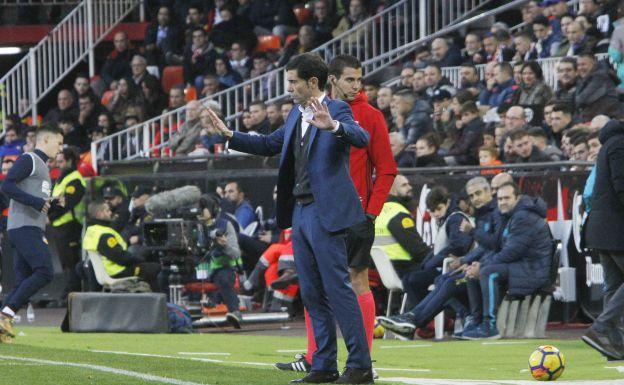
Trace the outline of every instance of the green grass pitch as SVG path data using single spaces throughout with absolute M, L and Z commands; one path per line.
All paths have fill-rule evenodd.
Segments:
M 246 335 L 242 333 L 176 335 L 104 334 L 63 334 L 56 328 L 18 327 L 16 332 L 21 332 L 13 344 L 0 344 L 0 384 L 14 385 L 151 384 L 175 384 L 184 385 L 207 384 L 216 385 L 269 384 L 285 384 L 302 374 L 281 372 L 271 366 L 274 362 L 292 360 L 293 351 L 305 348 L 305 338 Z M 607 363 L 600 355 L 584 345 L 580 340 L 530 340 L 502 341 L 486 345 L 481 342 L 451 342 L 375 340 L 373 354 L 381 378 L 377 383 L 401 383 L 388 381 L 397 377 L 408 378 L 466 380 L 490 380 L 489 384 L 501 380 L 531 381 L 526 365 L 529 355 L 539 345 L 552 344 L 560 348 L 568 360 L 565 372 L 558 382 L 581 381 L 586 385 L 598 380 L 613 380 L 609 384 L 624 383 L 624 374 L 616 368 L 624 363 Z M 345 350 L 342 346 L 339 353 L 340 365 L 344 365 Z

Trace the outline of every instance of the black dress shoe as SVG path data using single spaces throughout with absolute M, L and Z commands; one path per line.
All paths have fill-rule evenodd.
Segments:
M 339 373 L 336 371 L 311 371 L 303 378 L 290 381 L 290 383 L 333 383 L 339 379 Z
M 614 343 L 612 336 L 609 335 L 596 330 L 594 328 L 590 328 L 587 332 L 582 338 L 584 342 L 611 360 L 621 360 L 624 358 Z
M 338 384 L 374 384 L 374 381 L 372 368 L 368 369 L 346 368 L 342 375 L 340 377 L 335 383 Z

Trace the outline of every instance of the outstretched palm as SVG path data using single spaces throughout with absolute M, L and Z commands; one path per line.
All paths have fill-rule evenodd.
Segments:
M 313 120 L 305 120 L 309 123 L 320 129 L 325 130 L 333 130 L 335 127 L 335 123 L 330 114 L 326 103 L 322 103 L 316 98 L 310 98 L 310 106 L 313 111 Z
M 218 134 L 228 137 L 231 137 L 232 131 L 228 129 L 224 122 L 217 116 L 215 112 L 208 108 L 207 110 L 213 127 Z

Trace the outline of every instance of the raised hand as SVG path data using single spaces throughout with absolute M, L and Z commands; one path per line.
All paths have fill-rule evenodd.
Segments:
M 327 104 L 319 102 L 317 98 L 310 98 L 310 106 L 313 111 L 314 120 L 305 120 L 312 125 L 313 125 L 319 129 L 326 130 L 333 130 L 336 125 L 330 114 L 328 109 Z
M 223 121 L 217 116 L 215 112 L 209 108 L 207 109 L 212 125 L 217 133 L 223 136 L 230 138 L 233 136 L 233 132 L 227 128 L 227 127 Z

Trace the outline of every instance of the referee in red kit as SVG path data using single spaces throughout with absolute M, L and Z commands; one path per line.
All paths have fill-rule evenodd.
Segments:
M 369 349 L 371 351 L 375 321 L 375 302 L 369 286 L 368 275 L 368 268 L 371 262 L 370 253 L 375 237 L 374 222 L 386 200 L 397 172 L 397 167 L 390 148 L 388 129 L 382 112 L 370 105 L 362 88 L 362 64 L 356 57 L 349 55 L 339 55 L 330 62 L 328 80 L 332 90 L 331 98 L 345 101 L 350 105 L 356 122 L 370 134 L 370 141 L 367 147 L 361 148 L 351 147 L 350 158 L 350 174 L 359 196 L 366 215 L 366 220 L 348 229 L 346 241 L 350 278 L 362 312 Z M 306 355 L 298 355 L 295 362 L 275 364 L 278 369 L 293 371 L 310 371 L 313 357 L 316 347 L 314 336 L 309 317 L 306 311 L 305 316 L 308 343 Z

